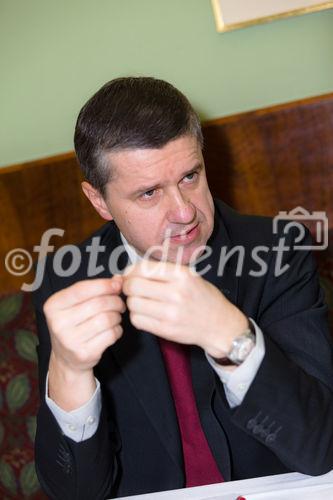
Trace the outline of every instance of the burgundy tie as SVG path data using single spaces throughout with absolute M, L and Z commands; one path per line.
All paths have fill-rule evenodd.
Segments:
M 194 395 L 192 383 L 189 353 L 189 346 L 176 343 L 163 339 L 159 339 L 160 343 L 160 347 L 163 355 L 176 410 L 182 443 L 186 480 L 186 487 L 191 487 L 223 482 L 223 477 L 219 471 L 214 458 L 212 454 L 202 428 Z

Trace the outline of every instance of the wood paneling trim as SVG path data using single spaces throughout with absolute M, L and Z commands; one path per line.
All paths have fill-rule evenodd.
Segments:
M 298 110 L 303 107 L 309 108 L 313 105 L 316 106 L 327 103 L 331 103 L 333 100 L 333 93 L 328 93 L 317 96 L 313 96 L 306 98 L 275 105 L 230 115 L 207 120 L 202 123 L 203 128 L 207 127 L 227 124 L 242 121 L 256 117 L 273 114 L 286 110 L 289 111 L 296 109 Z
M 70 151 L 65 153 L 64 153 L 46 157 L 21 163 L 12 164 L 8 166 L 0 167 L 0 176 L 4 174 L 11 173 L 41 166 L 46 166 L 58 164 L 69 160 L 74 162 L 76 157 L 74 151 Z

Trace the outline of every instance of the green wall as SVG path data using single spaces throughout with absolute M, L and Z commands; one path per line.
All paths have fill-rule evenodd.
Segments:
M 72 150 L 73 128 L 78 111 L 87 98 L 106 81 L 120 75 L 152 75 L 169 80 L 187 94 L 204 118 L 211 118 L 332 91 L 333 87 L 333 10 L 288 19 L 224 34 L 216 33 L 210 0 L 0 0 L 0 166 Z

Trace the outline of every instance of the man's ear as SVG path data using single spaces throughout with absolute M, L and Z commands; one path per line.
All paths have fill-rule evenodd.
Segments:
M 87 181 L 83 181 L 81 184 L 82 189 L 85 195 L 89 200 L 95 209 L 103 219 L 108 220 L 112 220 L 113 218 L 107 206 L 103 197 L 100 192 L 96 189 L 89 183 Z

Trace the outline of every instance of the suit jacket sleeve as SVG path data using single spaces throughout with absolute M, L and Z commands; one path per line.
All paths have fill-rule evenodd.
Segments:
M 45 401 L 45 385 L 51 348 L 49 332 L 43 310 L 43 305 L 47 298 L 54 293 L 47 270 L 49 263 L 47 259 L 43 284 L 35 294 L 36 318 L 39 340 L 39 344 L 37 348 L 39 364 L 40 398 L 40 406 L 37 418 L 37 429 L 35 443 L 35 458 L 37 475 L 43 489 L 50 498 L 60 500 L 70 500 L 101 499 L 110 498 L 112 490 L 112 484 L 117 472 L 116 460 L 112 442 L 109 435 L 110 426 L 103 405 L 98 429 L 92 437 L 82 442 L 77 443 L 64 435 L 51 411 Z
M 233 422 L 241 429 L 269 448 L 288 469 L 312 475 L 319 475 L 327 472 L 333 468 L 333 380 L 332 343 L 327 322 L 327 312 L 311 252 L 304 250 L 293 250 L 293 235 L 289 234 L 285 242 L 291 249 L 286 253 L 282 264 L 289 264 L 289 269 L 279 277 L 273 276 L 277 253 L 273 252 L 256 320 L 264 334 L 266 353 L 254 380 L 249 389 L 242 404 L 234 410 L 230 410 Z M 308 232 L 302 244 L 307 245 L 312 244 Z

